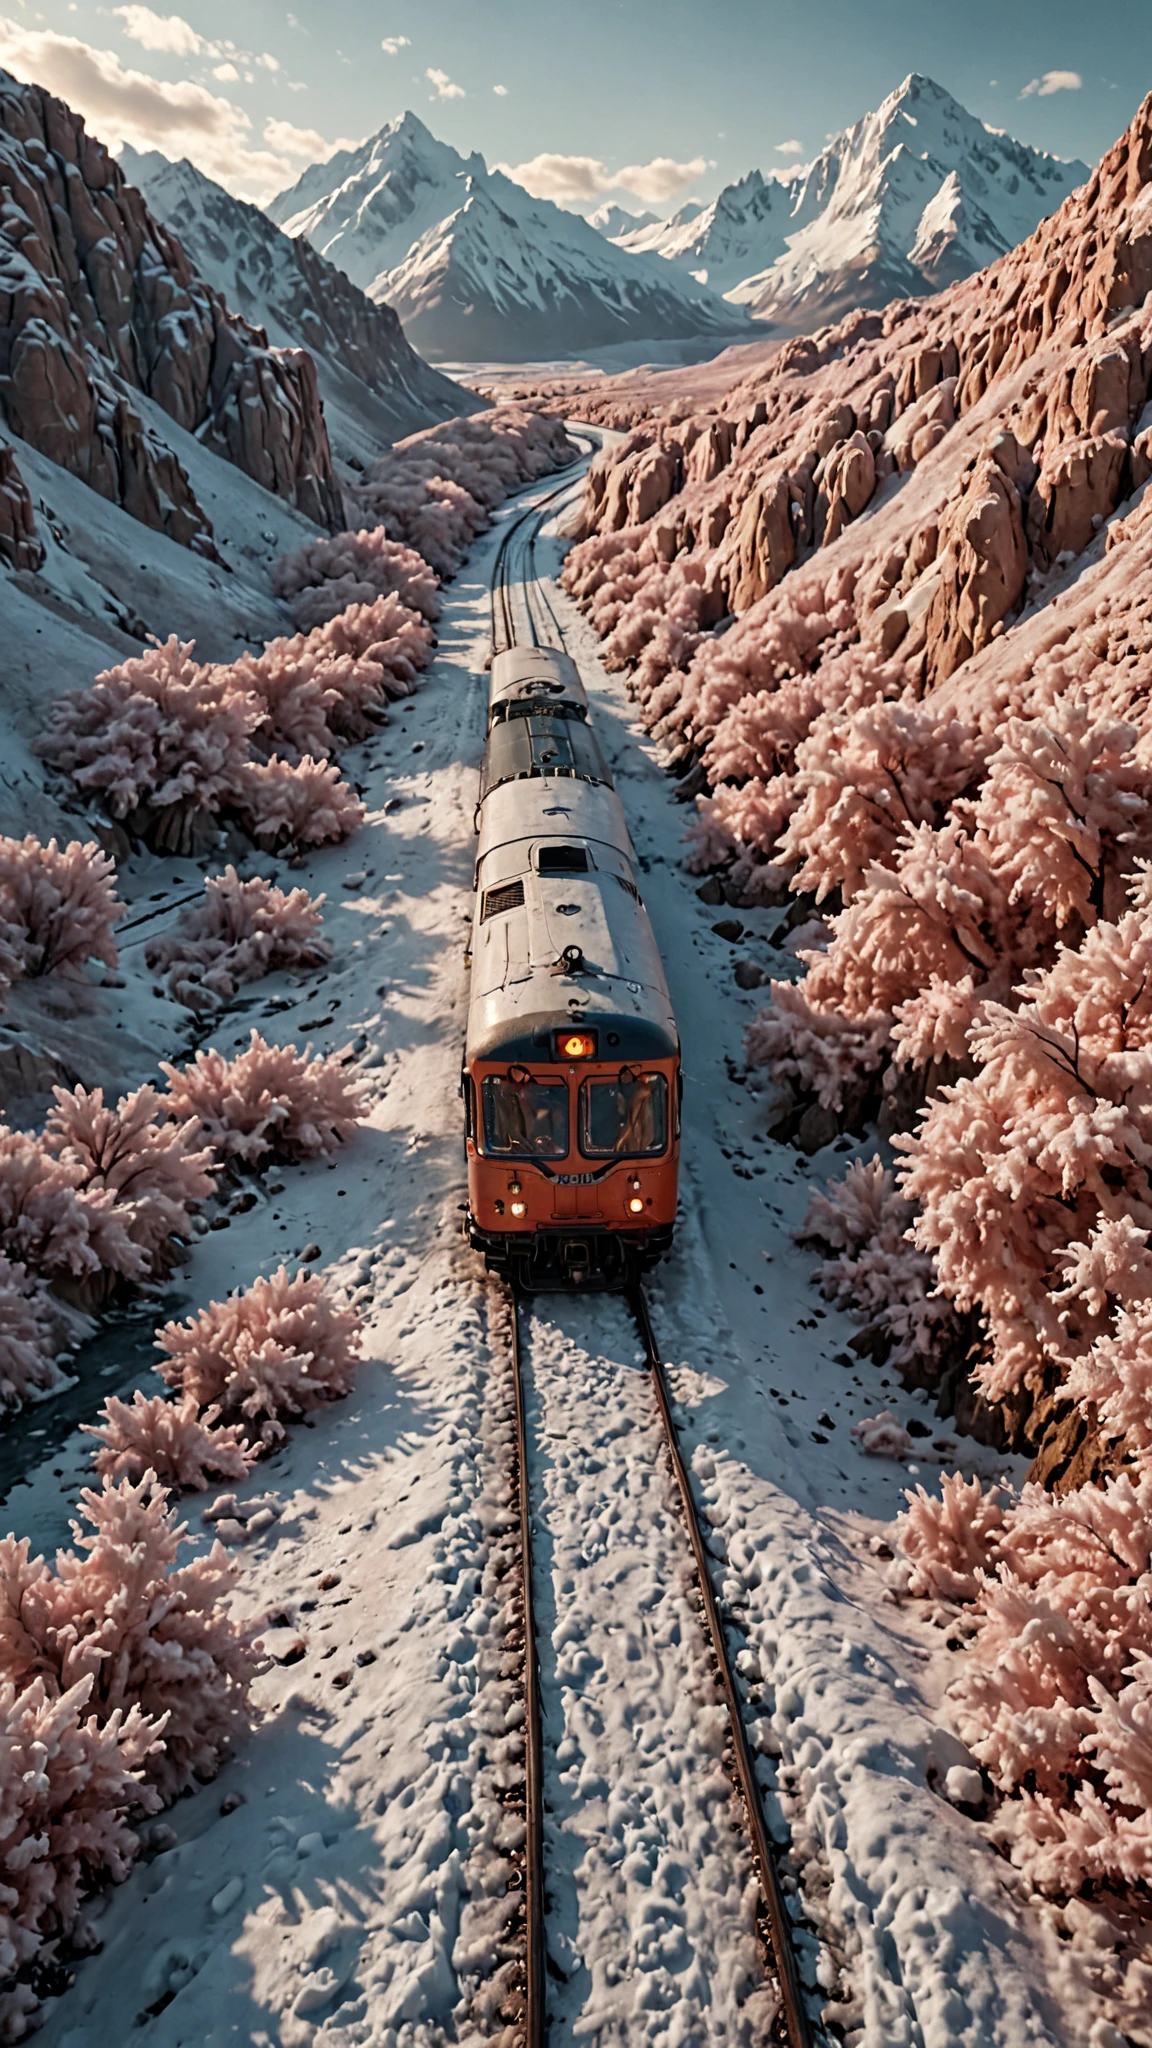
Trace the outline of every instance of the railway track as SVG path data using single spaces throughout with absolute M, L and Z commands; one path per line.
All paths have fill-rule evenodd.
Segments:
M 767 2039 L 783 2048 L 815 2048 L 816 2037 L 808 2017 L 777 1858 L 765 1820 L 739 1692 L 729 1653 L 725 1623 L 712 1583 L 704 1530 L 674 1420 L 671 1391 L 642 1289 L 637 1283 L 626 1298 L 644 1349 L 645 1369 L 693 1560 L 695 1587 L 713 1665 L 713 1677 L 727 1710 L 727 1767 L 744 1809 L 745 1830 L 761 1898 L 758 1922 L 767 1974 L 779 1989 L 779 2006 Z M 530 1299 L 511 1291 L 510 1309 L 524 1639 L 525 1775 L 525 1969 L 524 2048 L 542 2048 L 548 2037 L 548 1963 L 546 1934 L 545 1795 L 544 1718 L 533 1579 L 533 1492 L 527 1421 L 530 1373 L 523 1330 Z
M 644 1371 L 651 1391 L 651 1410 L 641 1427 L 658 1424 L 656 1463 L 662 1450 L 679 1505 L 714 1696 L 726 1715 L 726 1769 L 743 1809 L 745 1835 L 760 1894 L 757 1922 L 764 1976 L 778 1989 L 778 2005 L 766 2038 L 781 2048 L 814 2048 L 818 2038 L 808 2017 L 777 1856 L 768 1832 L 740 1695 L 730 1657 L 726 1623 L 712 1583 L 705 1533 L 676 1427 L 669 1383 L 640 1283 L 625 1298 L 643 1348 Z M 524 1890 L 524 1997 L 522 2021 L 525 2048 L 543 2048 L 548 2037 L 550 1965 L 547 1938 L 547 1898 L 544 1703 L 537 1626 L 533 1549 L 534 1489 L 527 1413 L 532 1383 L 525 1333 L 530 1300 L 512 1288 L 509 1302 L 514 1399 L 523 1649 L 526 1838 L 520 1875 Z M 538 499 L 508 526 L 493 566 L 492 599 L 493 649 L 497 652 L 517 642 L 517 610 L 524 616 L 531 645 L 565 646 L 563 626 L 536 567 L 536 540 L 557 501 L 574 487 L 570 479 Z M 683 1682 L 688 1690 L 700 1679 L 699 1660 L 695 1671 L 686 1669 Z M 552 1596 L 545 1580 L 537 1578 L 542 1595 Z

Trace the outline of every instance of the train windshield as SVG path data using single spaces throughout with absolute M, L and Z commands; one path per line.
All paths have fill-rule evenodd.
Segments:
M 664 1153 L 668 1143 L 667 1082 L 664 1074 L 639 1072 L 626 1067 L 612 1080 L 585 1080 L 580 1089 L 581 1151 L 587 1156 L 640 1157 Z
M 565 1081 L 541 1081 L 524 1074 L 488 1075 L 482 1083 L 485 1151 L 492 1156 L 564 1158 L 569 1150 L 569 1097 Z

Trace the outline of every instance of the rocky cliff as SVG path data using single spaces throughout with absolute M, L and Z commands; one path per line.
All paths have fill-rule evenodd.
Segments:
M 321 525 L 339 521 L 340 505 L 314 365 L 304 350 L 272 348 L 200 278 L 175 238 L 153 218 L 140 194 L 127 185 L 115 161 L 64 102 L 0 72 L 0 409 L 14 433 L 140 520 L 192 548 L 213 552 L 212 528 L 181 463 L 143 399 Z
M 304 239 L 287 236 L 260 209 L 240 202 L 186 160 L 171 162 L 158 151 L 143 155 L 126 148 L 118 160 L 125 175 L 143 194 L 153 214 L 177 236 L 187 255 L 232 309 L 263 329 L 273 343 L 302 343 L 315 360 L 333 454 L 354 467 L 367 468 L 390 443 L 436 423 L 476 411 L 485 402 L 426 363 L 409 344 L 392 307 L 376 303 Z

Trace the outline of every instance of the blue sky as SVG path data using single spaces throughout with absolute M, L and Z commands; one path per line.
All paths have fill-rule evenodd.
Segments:
M 1093 163 L 1126 124 L 1152 81 L 1152 10 L 1128 0 L 966 0 L 952 6 L 921 0 L 584 0 L 296 0 L 292 12 L 263 0 L 181 0 L 180 6 L 90 5 L 86 0 L 10 1 L 0 20 L 0 62 L 68 97 L 104 137 L 187 156 L 247 198 L 267 197 L 337 142 L 357 140 L 410 106 L 447 142 L 514 167 L 541 159 L 537 188 L 586 210 L 608 196 L 663 212 L 755 167 L 786 167 L 816 154 L 827 137 L 879 103 L 910 69 L 933 76 L 978 116 L 1036 146 Z

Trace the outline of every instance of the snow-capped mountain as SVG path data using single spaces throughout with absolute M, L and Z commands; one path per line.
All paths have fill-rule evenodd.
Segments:
M 1053 157 L 986 126 L 931 80 L 913 73 L 876 110 L 834 138 L 810 166 L 785 174 L 750 173 L 698 214 L 686 209 L 661 226 L 628 232 L 619 245 L 634 252 L 658 253 L 759 318 L 794 327 L 836 317 L 854 305 L 881 305 L 894 296 L 934 291 L 982 267 L 1023 239 L 1088 175 L 1086 165 Z
M 610 240 L 618 240 L 626 234 L 634 233 L 658 222 L 659 217 L 650 212 L 634 214 L 612 202 L 606 202 L 586 217 L 589 223 Z
M 141 191 L 153 213 L 175 234 L 204 277 L 222 293 L 229 306 L 265 331 L 273 345 L 306 347 L 314 359 L 334 454 L 365 468 L 394 440 L 444 419 L 475 411 L 482 401 L 422 360 L 409 344 L 392 309 L 374 302 L 305 240 L 292 240 L 258 208 L 239 201 L 186 160 L 172 162 L 157 150 L 143 155 L 126 146 L 118 160 L 125 177 Z
M 679 268 L 652 256 L 620 250 L 584 218 L 530 195 L 475 154 L 467 159 L 437 139 L 409 112 L 358 147 L 309 168 L 291 189 L 270 202 L 267 212 L 290 236 L 304 236 L 376 301 L 394 307 L 414 345 L 435 358 L 516 360 L 576 354 L 622 342 L 731 337 L 744 330 L 746 315 Z

